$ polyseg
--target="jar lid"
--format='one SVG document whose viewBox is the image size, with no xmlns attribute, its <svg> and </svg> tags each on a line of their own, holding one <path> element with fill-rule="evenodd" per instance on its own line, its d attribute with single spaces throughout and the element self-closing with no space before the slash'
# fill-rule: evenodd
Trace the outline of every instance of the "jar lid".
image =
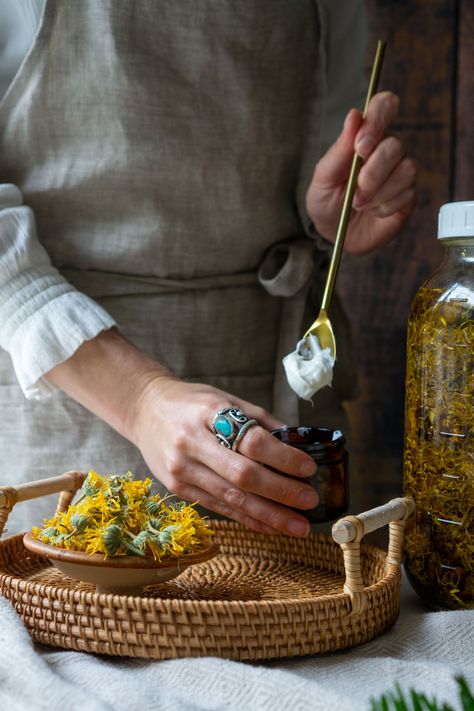
<svg viewBox="0 0 474 711">
<path fill-rule="evenodd" d="M 474 237 L 474 201 L 463 201 L 444 204 L 439 211 L 438 228 L 438 240 L 468 237 Z"/>
</svg>

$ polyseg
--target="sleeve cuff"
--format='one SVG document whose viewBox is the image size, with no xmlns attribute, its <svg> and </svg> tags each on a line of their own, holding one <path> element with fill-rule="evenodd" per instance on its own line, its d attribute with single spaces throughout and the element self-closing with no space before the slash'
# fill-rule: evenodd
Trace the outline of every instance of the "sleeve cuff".
<svg viewBox="0 0 474 711">
<path fill-rule="evenodd" d="M 1 248 L 0 271 L 0 346 L 9 352 L 18 381 L 27 399 L 40 399 L 57 389 L 44 376 L 52 368 L 72 356 L 82 343 L 95 337 L 99 333 L 117 324 L 101 306 L 84 294 L 76 290 L 52 265 L 46 252 L 37 239 L 35 222 L 32 211 L 22 204 L 23 198 L 20 190 L 12 184 L 1 184 L 0 189 L 0 231 Z"/>
<path fill-rule="evenodd" d="M 10 353 L 17 378 L 25 396 L 29 399 L 41 399 L 53 393 L 57 388 L 44 377 L 47 372 L 73 355 L 83 342 L 116 325 L 114 319 L 100 306 L 86 295 L 77 291 L 51 266 L 43 267 L 36 273 L 23 273 L 0 290 L 0 302 L 3 302 L 0 317 L 0 345 Z"/>
</svg>

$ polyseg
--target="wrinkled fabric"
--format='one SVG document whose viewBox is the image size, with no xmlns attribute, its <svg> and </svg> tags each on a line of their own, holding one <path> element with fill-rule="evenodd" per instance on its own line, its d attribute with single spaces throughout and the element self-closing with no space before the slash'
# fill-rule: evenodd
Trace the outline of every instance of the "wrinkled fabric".
<svg viewBox="0 0 474 711">
<path fill-rule="evenodd" d="M 259 663 L 240 663 L 216 658 L 186 659 L 159 661 L 108 657 L 58 649 L 32 643 L 18 616 L 7 601 L 0 597 L 0 707 L 14 711 L 61 711 L 65 709 L 86 708 L 91 711 L 183 711 L 214 710 L 245 711 L 252 709 L 268 711 L 367 711 L 373 698 L 394 691 L 397 683 L 407 695 L 410 687 L 426 695 L 430 701 L 435 697 L 440 707 L 444 701 L 457 710 L 460 706 L 455 676 L 462 673 L 474 691 L 474 664 L 472 656 L 474 641 L 474 611 L 428 612 L 404 584 L 400 617 L 394 627 L 379 638 L 355 648 L 321 656 L 276 660 Z"/>
</svg>

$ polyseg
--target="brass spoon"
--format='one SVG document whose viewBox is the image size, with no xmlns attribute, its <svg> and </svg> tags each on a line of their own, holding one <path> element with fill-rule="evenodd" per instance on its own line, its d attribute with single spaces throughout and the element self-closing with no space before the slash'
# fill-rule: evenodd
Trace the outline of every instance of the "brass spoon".
<svg viewBox="0 0 474 711">
<path fill-rule="evenodd" d="M 330 348 L 334 360 L 336 357 L 336 342 L 332 326 L 328 315 L 341 258 L 346 233 L 351 211 L 353 198 L 356 186 L 358 174 L 362 163 L 360 156 L 356 152 L 353 158 L 336 237 L 326 282 L 320 310 L 316 319 L 306 332 L 303 338 L 303 344 L 310 335 L 315 335 L 318 339 L 322 348 Z M 363 115 L 364 120 L 366 116 L 369 103 L 376 91 L 386 45 L 384 41 L 379 40 L 377 46 L 367 93 Z"/>
</svg>

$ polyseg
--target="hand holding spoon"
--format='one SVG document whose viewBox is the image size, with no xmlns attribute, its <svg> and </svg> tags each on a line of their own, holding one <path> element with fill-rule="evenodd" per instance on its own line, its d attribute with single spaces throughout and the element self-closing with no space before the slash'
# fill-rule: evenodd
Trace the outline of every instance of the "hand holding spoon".
<svg viewBox="0 0 474 711">
<path fill-rule="evenodd" d="M 330 348 L 334 360 L 336 356 L 336 343 L 331 323 L 328 315 L 341 258 L 345 238 L 352 207 L 353 198 L 356 187 L 358 174 L 363 161 L 358 154 L 354 153 L 335 242 L 324 291 L 320 311 L 316 319 L 306 332 L 303 339 L 311 335 L 317 336 L 322 348 Z M 381 69 L 385 48 L 385 42 L 379 40 L 377 46 L 362 119 L 366 118 L 369 103 L 376 91 Z"/>
<path fill-rule="evenodd" d="M 341 258 L 359 172 L 363 160 L 358 154 L 354 153 L 340 217 L 337 233 L 327 277 L 320 310 L 316 319 L 306 332 L 294 352 L 285 357 L 283 361 L 290 386 L 300 397 L 309 400 L 316 391 L 332 381 L 332 371 L 336 356 L 336 342 L 331 322 L 329 318 L 329 311 Z M 366 119 L 369 103 L 376 91 L 379 78 L 385 49 L 385 42 L 379 40 L 377 45 L 362 118 Z"/>
</svg>

